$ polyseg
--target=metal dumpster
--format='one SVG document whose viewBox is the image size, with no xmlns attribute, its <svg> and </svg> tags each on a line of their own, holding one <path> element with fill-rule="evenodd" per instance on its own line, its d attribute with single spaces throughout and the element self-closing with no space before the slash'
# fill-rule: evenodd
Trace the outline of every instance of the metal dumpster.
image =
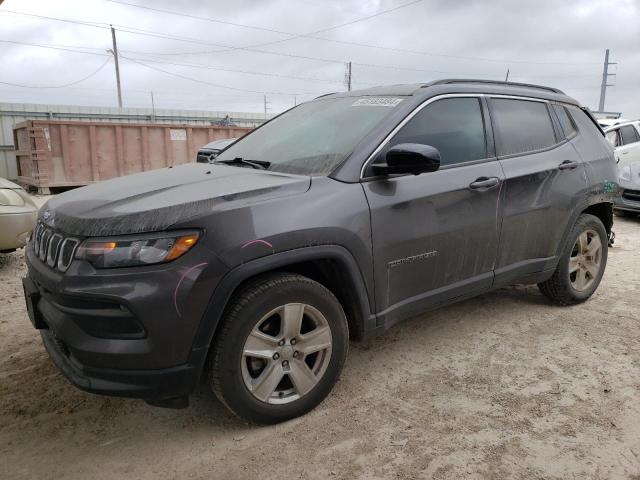
<svg viewBox="0 0 640 480">
<path fill-rule="evenodd" d="M 115 123 L 76 121 L 30 120 L 14 126 L 14 144 L 17 150 L 18 183 L 28 187 L 35 187 L 39 193 L 48 194 L 51 188 L 80 186 L 115 177 L 182 163 L 195 162 L 198 149 L 205 144 L 215 140 L 242 136 L 252 129 L 246 127 L 197 126 L 192 125 Z"/>
</svg>

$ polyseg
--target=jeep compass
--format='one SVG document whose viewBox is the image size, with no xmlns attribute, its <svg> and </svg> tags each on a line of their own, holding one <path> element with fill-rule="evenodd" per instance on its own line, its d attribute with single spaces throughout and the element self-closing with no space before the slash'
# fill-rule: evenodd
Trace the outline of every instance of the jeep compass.
<svg viewBox="0 0 640 480">
<path fill-rule="evenodd" d="M 443 80 L 424 84 L 390 86 L 323 96 L 282 113 L 225 149 L 212 164 L 188 164 L 118 178 L 57 195 L 42 208 L 26 252 L 28 271 L 24 284 L 28 313 L 54 363 L 74 385 L 89 392 L 140 398 L 156 406 L 183 407 L 199 382 L 206 382 L 230 411 L 254 423 L 274 423 L 298 416 L 314 408 L 330 393 L 344 365 L 349 343 L 382 332 L 399 321 L 437 307 L 515 283 L 537 284 L 544 295 L 557 304 L 572 305 L 587 300 L 599 285 L 607 262 L 608 242 L 613 222 L 612 205 L 618 189 L 613 149 L 590 114 L 574 100 L 556 89 L 524 84 L 470 80 Z"/>
</svg>

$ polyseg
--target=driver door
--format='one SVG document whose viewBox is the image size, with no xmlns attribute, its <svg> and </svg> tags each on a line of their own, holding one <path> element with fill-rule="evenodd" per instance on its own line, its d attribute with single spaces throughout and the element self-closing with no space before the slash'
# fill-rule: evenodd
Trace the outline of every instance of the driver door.
<svg viewBox="0 0 640 480">
<path fill-rule="evenodd" d="M 416 110 L 380 151 L 378 158 L 394 145 L 402 143 L 419 143 L 433 146 L 440 151 L 442 167 L 436 172 L 414 175 L 364 178 L 362 184 L 371 209 L 372 240 L 378 324 L 389 324 L 460 296 L 470 296 L 491 288 L 498 245 L 498 201 L 504 177 L 502 170 L 493 153 L 493 143 L 486 131 L 490 127 L 486 108 L 482 98 L 467 95 L 428 101 Z"/>
</svg>

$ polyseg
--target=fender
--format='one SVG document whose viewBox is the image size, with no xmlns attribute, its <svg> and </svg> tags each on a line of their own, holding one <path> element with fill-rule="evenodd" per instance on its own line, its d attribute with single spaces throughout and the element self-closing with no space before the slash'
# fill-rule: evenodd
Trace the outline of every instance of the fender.
<svg viewBox="0 0 640 480">
<path fill-rule="evenodd" d="M 570 233 L 574 226 L 578 218 L 585 210 L 594 205 L 599 204 L 608 204 L 612 212 L 613 207 L 613 203 L 609 195 L 593 192 L 589 194 L 578 204 L 573 213 L 570 220 L 567 225 L 563 234 L 561 242 L 560 241 L 556 253 L 556 258 L 559 259 L 566 246 Z"/>
<path fill-rule="evenodd" d="M 289 265 L 312 260 L 335 260 L 339 262 L 347 269 L 349 285 L 345 286 L 354 292 L 354 297 L 357 301 L 356 309 L 360 316 L 364 336 L 375 328 L 375 318 L 371 313 L 369 297 L 362 274 L 354 258 L 346 248 L 336 245 L 321 245 L 285 251 L 264 257 L 239 265 L 227 273 L 214 290 L 196 333 L 189 360 L 190 364 L 200 364 L 200 368 L 204 367 L 204 362 L 218 325 L 232 294 L 241 283 L 259 274 L 283 268 Z"/>
</svg>

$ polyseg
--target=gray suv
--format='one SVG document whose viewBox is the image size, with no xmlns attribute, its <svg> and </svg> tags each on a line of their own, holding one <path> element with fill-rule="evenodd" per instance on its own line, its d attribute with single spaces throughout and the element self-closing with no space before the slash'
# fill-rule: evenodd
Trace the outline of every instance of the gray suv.
<svg viewBox="0 0 640 480">
<path fill-rule="evenodd" d="M 211 164 L 191 164 L 114 179 L 57 195 L 40 210 L 39 222 L 27 249 L 28 274 L 23 284 L 29 315 L 54 363 L 79 388 L 96 393 L 142 398 L 153 405 L 183 407 L 199 382 L 207 382 L 220 400 L 234 413 L 252 422 L 273 423 L 301 415 L 318 405 L 331 391 L 345 362 L 349 341 L 366 339 L 413 315 L 514 283 L 537 283 L 544 295 L 557 304 L 570 305 L 587 300 L 599 286 L 607 261 L 607 245 L 613 222 L 612 203 L 618 189 L 613 150 L 591 115 L 558 89 L 522 84 L 467 80 L 445 80 L 424 84 L 391 86 L 327 95 L 288 110 L 230 146 Z"/>
</svg>

